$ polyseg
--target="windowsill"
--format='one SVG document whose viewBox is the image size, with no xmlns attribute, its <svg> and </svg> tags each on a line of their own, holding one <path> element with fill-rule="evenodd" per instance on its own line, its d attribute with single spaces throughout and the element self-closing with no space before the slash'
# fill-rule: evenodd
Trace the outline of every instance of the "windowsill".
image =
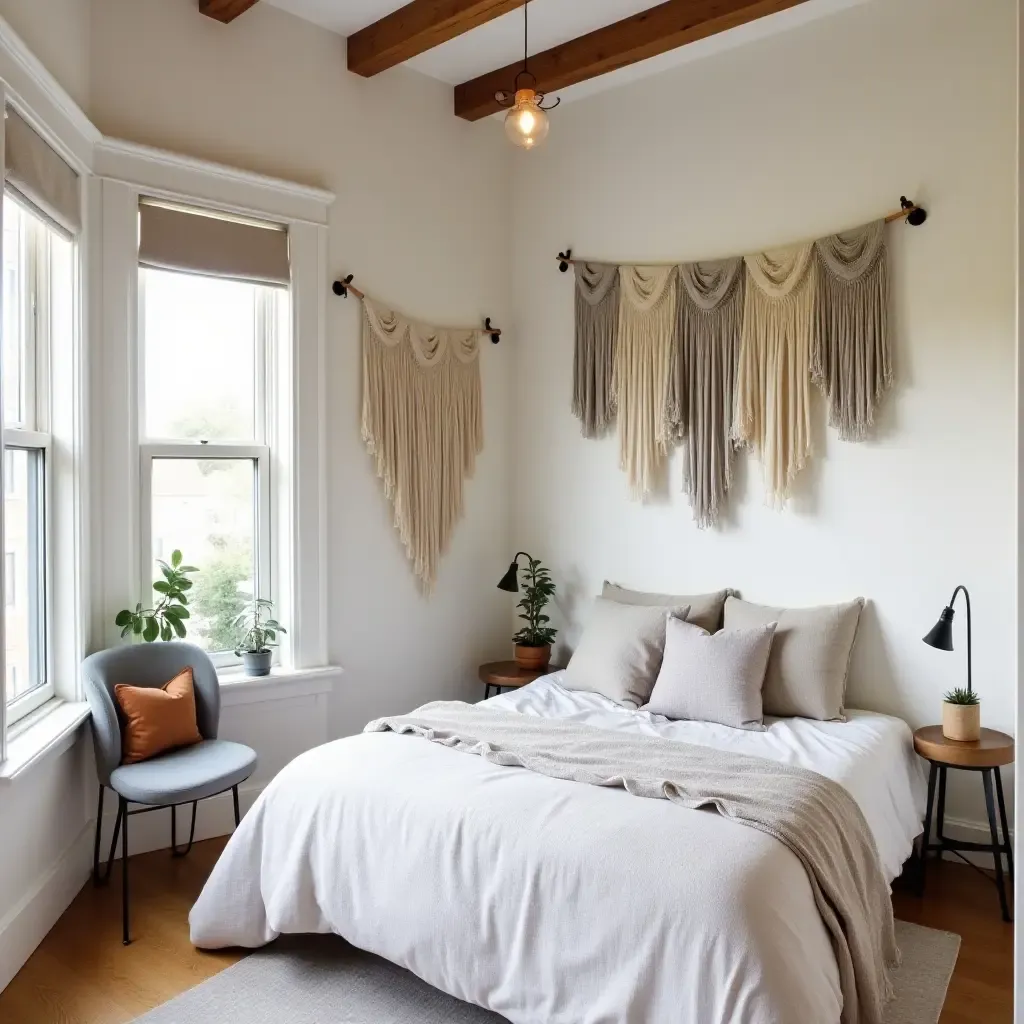
<svg viewBox="0 0 1024 1024">
<path fill-rule="evenodd" d="M 12 782 L 46 758 L 58 755 L 68 749 L 74 742 L 80 727 L 90 716 L 88 704 L 84 702 L 69 702 L 54 698 L 8 730 L 7 757 L 0 765 L 0 786 Z"/>
<path fill-rule="evenodd" d="M 256 677 L 246 676 L 241 668 L 232 668 L 218 671 L 223 706 L 257 703 L 273 700 L 315 696 L 330 693 L 343 673 L 343 669 L 337 666 L 297 669 L 288 669 L 275 666 L 268 676 Z"/>
</svg>

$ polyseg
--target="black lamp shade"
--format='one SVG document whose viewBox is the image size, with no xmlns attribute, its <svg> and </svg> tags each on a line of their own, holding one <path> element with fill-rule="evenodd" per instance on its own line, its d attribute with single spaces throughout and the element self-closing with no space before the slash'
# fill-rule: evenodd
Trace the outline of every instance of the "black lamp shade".
<svg viewBox="0 0 1024 1024">
<path fill-rule="evenodd" d="M 516 594 L 519 590 L 517 572 L 517 562 L 513 561 L 504 575 L 498 583 L 497 588 L 504 591 Z"/>
<path fill-rule="evenodd" d="M 923 639 L 924 643 L 934 648 L 945 651 L 950 651 L 954 650 L 952 634 L 954 611 L 952 607 L 947 606 L 943 610 L 938 621 Z"/>
</svg>

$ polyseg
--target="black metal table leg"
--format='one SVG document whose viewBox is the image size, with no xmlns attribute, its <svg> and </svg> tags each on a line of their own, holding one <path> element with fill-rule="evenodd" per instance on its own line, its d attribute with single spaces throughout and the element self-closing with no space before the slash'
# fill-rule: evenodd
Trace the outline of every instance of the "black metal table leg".
<svg viewBox="0 0 1024 1024">
<path fill-rule="evenodd" d="M 122 797 L 120 801 L 120 808 L 122 848 L 122 909 L 123 943 L 126 946 L 130 944 L 129 923 L 129 883 L 128 874 L 129 870 L 128 855 L 128 823 L 129 815 L 127 811 L 127 801 Z"/>
<path fill-rule="evenodd" d="M 935 794 L 936 779 L 938 774 L 938 764 L 929 761 L 929 775 L 925 818 L 920 860 L 920 867 L 918 883 L 918 895 L 923 896 L 925 888 L 927 858 L 929 850 L 932 820 L 932 812 Z"/>
<path fill-rule="evenodd" d="M 1007 923 L 1012 920 L 1009 910 L 1006 894 L 995 805 L 991 774 L 995 769 L 986 768 L 982 771 L 982 775 L 992 843 L 996 879 L 1003 919 Z"/>
<path fill-rule="evenodd" d="M 995 768 L 994 772 L 1003 843 L 1005 843 L 1009 878 L 1012 884 L 1014 877 L 1014 871 L 1012 845 L 1009 830 L 1000 768 Z"/>
<path fill-rule="evenodd" d="M 940 765 L 938 775 L 938 796 L 936 840 L 940 845 L 945 842 L 944 831 L 945 807 L 946 799 L 947 765 Z M 936 859 L 941 860 L 943 853 L 941 848 L 935 851 Z"/>
<path fill-rule="evenodd" d="M 235 824 L 236 830 L 240 823 L 240 814 L 239 801 L 238 786 L 236 785 L 232 787 L 233 805 Z"/>
</svg>

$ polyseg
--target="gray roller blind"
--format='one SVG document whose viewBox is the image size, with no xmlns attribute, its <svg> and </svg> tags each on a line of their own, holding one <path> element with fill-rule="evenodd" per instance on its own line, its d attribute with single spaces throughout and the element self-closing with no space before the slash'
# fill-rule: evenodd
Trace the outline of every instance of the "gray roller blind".
<svg viewBox="0 0 1024 1024">
<path fill-rule="evenodd" d="M 208 211 L 178 207 L 144 199 L 140 205 L 140 234 L 139 261 L 141 266 L 265 284 L 289 286 L 290 281 L 288 235 L 285 229 L 277 225 L 265 225 L 222 216 Z"/>
<path fill-rule="evenodd" d="M 6 182 L 9 189 L 70 235 L 77 234 L 81 228 L 81 214 L 79 176 L 34 130 L 15 110 L 7 108 L 5 126 L 5 144 Z"/>
</svg>

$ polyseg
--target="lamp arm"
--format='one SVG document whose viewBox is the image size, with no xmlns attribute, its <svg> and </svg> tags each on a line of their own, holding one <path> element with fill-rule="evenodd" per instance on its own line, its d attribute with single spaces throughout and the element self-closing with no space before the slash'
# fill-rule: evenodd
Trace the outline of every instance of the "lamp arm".
<svg viewBox="0 0 1024 1024">
<path fill-rule="evenodd" d="M 532 560 L 532 556 L 528 553 L 524 551 L 518 551 L 513 559 L 513 563 L 518 563 L 518 559 L 521 555 L 525 555 L 528 559 Z"/>
<path fill-rule="evenodd" d="M 966 606 L 967 624 L 967 669 L 968 693 L 972 692 L 972 632 L 971 605 L 969 593 L 966 587 L 962 585 L 958 585 L 955 589 L 950 601 L 950 607 L 952 607 L 958 593 L 963 593 Z"/>
</svg>

